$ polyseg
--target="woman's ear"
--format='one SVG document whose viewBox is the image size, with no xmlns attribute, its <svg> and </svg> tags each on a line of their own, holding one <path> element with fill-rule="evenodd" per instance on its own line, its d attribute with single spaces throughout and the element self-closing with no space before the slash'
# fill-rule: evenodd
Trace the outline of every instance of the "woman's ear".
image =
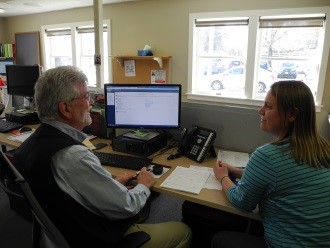
<svg viewBox="0 0 330 248">
<path fill-rule="evenodd" d="M 288 117 L 289 122 L 291 122 L 295 121 L 295 120 L 297 117 L 299 113 L 299 109 L 298 108 L 294 108 L 290 113 Z"/>
</svg>

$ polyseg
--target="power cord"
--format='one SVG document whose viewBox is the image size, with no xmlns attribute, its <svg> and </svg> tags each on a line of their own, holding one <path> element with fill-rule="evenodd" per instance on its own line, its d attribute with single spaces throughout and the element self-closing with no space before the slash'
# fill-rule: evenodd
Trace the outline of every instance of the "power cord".
<svg viewBox="0 0 330 248">
<path fill-rule="evenodd" d="M 177 146 L 178 141 L 174 141 L 172 142 L 162 149 L 153 157 L 151 157 L 152 159 L 162 154 L 163 154 L 170 149 L 176 146 Z"/>
</svg>

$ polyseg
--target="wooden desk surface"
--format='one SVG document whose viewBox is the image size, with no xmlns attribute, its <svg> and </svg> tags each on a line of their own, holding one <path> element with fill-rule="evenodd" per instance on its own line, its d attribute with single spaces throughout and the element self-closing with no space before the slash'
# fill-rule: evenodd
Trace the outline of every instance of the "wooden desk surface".
<svg viewBox="0 0 330 248">
<path fill-rule="evenodd" d="M 238 210 L 228 201 L 226 196 L 224 192 L 219 190 L 211 189 L 202 189 L 201 193 L 198 195 L 183 192 L 175 190 L 171 190 L 164 188 L 160 187 L 161 184 L 167 177 L 175 168 L 177 166 L 183 166 L 188 167 L 192 165 L 212 167 L 217 159 L 206 157 L 204 161 L 200 164 L 187 158 L 183 156 L 180 158 L 172 160 L 166 160 L 169 153 L 165 153 L 154 157 L 153 162 L 166 165 L 171 166 L 171 169 L 165 174 L 161 178 L 157 179 L 155 184 L 152 188 L 152 190 L 161 193 L 170 195 L 203 205 L 228 212 L 254 219 L 260 220 L 260 215 L 256 213 L 248 213 L 242 212 Z M 13 141 L 6 139 L 13 133 L 0 133 L 0 144 L 12 148 L 16 148 L 20 146 L 20 142 Z M 103 139 L 99 138 L 92 139 L 92 143 L 96 144 L 101 142 L 109 144 L 109 145 L 97 151 L 106 152 L 113 152 L 110 144 L 110 140 Z M 105 167 L 111 174 L 115 176 L 124 171 L 126 169 L 107 166 Z M 30 125 L 30 127 L 34 128 L 38 127 L 38 125 Z"/>
</svg>

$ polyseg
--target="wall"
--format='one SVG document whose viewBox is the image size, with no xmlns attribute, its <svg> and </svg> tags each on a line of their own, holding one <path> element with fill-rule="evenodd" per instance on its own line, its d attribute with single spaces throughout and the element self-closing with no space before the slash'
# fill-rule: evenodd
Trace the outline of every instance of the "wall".
<svg viewBox="0 0 330 248">
<path fill-rule="evenodd" d="M 330 4 L 328 0 L 279 0 L 275 1 L 267 0 L 238 0 L 234 1 L 218 0 L 142 0 L 142 1 L 113 4 L 103 6 L 103 19 L 111 19 L 112 31 L 112 55 L 135 55 L 137 50 L 143 48 L 145 44 L 152 46 L 155 55 L 172 55 L 172 83 L 182 83 L 184 93 L 187 89 L 188 57 L 188 21 L 189 13 L 264 9 L 313 7 L 326 6 Z M 185 102 L 182 109 L 183 125 L 188 127 L 193 124 L 203 124 L 217 130 L 219 134 L 215 144 L 225 148 L 237 147 L 241 150 L 251 151 L 257 146 L 270 140 L 269 136 L 262 133 L 258 128 L 260 119 L 256 109 L 241 109 L 215 105 L 190 103 Z M 6 26 L 10 31 L 8 35 L 11 42 L 14 42 L 14 32 L 38 31 L 42 25 L 93 20 L 93 7 L 62 11 L 8 18 Z M 324 91 L 322 111 L 317 114 L 317 124 L 321 134 L 330 140 L 330 127 L 327 117 L 330 112 L 330 62 L 328 62 L 327 74 Z"/>
<path fill-rule="evenodd" d="M 1 29 L 0 36 L 0 43 L 5 43 L 6 32 L 5 31 L 5 23 L 4 18 L 0 18 L 0 31 Z"/>
</svg>

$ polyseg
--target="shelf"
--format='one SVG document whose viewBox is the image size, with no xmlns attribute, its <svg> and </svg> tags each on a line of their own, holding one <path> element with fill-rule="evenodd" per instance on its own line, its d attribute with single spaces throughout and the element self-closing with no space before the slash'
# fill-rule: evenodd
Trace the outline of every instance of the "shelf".
<svg viewBox="0 0 330 248">
<path fill-rule="evenodd" d="M 153 60 L 157 62 L 160 68 L 163 68 L 163 62 L 164 60 L 168 60 L 172 57 L 170 56 L 109 56 L 111 57 L 117 61 L 120 65 L 122 67 L 124 67 L 124 60 Z"/>
</svg>

